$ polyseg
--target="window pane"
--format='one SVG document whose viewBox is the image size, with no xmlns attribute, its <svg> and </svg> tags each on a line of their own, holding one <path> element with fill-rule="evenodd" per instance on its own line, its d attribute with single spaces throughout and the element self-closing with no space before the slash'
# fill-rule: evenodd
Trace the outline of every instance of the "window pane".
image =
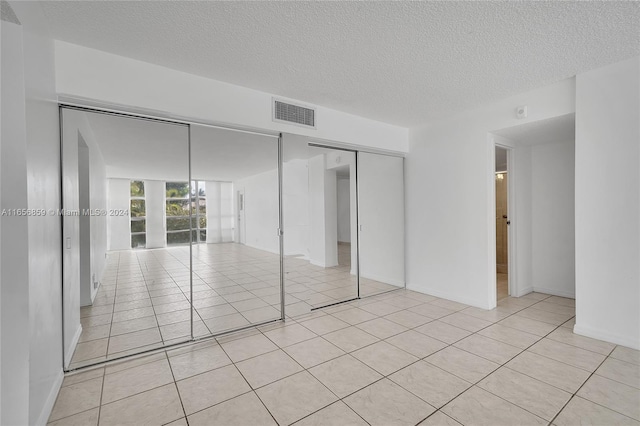
<svg viewBox="0 0 640 426">
<path fill-rule="evenodd" d="M 132 233 L 141 232 L 145 232 L 146 230 L 146 220 L 132 220 L 131 223 L 131 231 Z"/>
<path fill-rule="evenodd" d="M 200 230 L 200 241 L 202 242 L 206 242 L 206 230 Z"/>
<path fill-rule="evenodd" d="M 131 217 L 145 217 L 146 215 L 145 202 L 144 200 L 131 200 Z"/>
<path fill-rule="evenodd" d="M 167 227 L 167 231 L 185 230 L 189 230 L 190 229 L 189 224 L 189 218 L 174 218 L 168 217 L 166 223 Z"/>
<path fill-rule="evenodd" d="M 187 198 L 189 191 L 189 184 L 186 182 L 166 182 L 166 198 Z"/>
<path fill-rule="evenodd" d="M 185 232 L 171 233 L 167 233 L 167 244 L 169 245 L 182 244 L 190 244 L 189 231 Z"/>
<path fill-rule="evenodd" d="M 206 216 L 200 216 L 200 221 L 199 228 L 203 229 L 207 229 L 206 228 L 207 221 Z"/>
<path fill-rule="evenodd" d="M 133 249 L 140 248 L 145 248 L 146 244 L 146 235 L 144 234 L 141 234 L 137 235 L 132 235 L 131 238 L 131 246 Z"/>
<path fill-rule="evenodd" d="M 131 181 L 131 188 L 130 193 L 131 197 L 144 197 L 144 182 L 142 181 Z"/>
<path fill-rule="evenodd" d="M 173 200 L 171 201 L 167 201 L 166 206 L 166 216 L 189 216 L 190 213 L 189 202 L 188 200 Z"/>
</svg>

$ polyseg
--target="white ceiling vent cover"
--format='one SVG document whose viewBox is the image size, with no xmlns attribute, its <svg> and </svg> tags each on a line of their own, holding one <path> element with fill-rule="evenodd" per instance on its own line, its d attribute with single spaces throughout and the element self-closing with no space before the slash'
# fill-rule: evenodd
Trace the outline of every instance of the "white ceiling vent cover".
<svg viewBox="0 0 640 426">
<path fill-rule="evenodd" d="M 315 109 L 305 106 L 297 105 L 274 99 L 273 102 L 273 121 L 282 122 L 299 125 L 301 126 L 315 128 L 315 123 L 316 113 Z"/>
</svg>

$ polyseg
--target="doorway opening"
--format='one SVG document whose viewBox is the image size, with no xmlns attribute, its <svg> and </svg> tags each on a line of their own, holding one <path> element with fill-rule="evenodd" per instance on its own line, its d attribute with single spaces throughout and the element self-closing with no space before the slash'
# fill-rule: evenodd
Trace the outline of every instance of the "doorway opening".
<svg viewBox="0 0 640 426">
<path fill-rule="evenodd" d="M 496 269 L 498 286 L 504 270 L 498 265 L 506 263 L 500 259 L 500 231 L 505 238 L 507 274 L 508 295 L 518 298 L 532 292 L 537 292 L 571 298 L 575 297 L 575 212 L 574 208 L 575 188 L 575 113 L 560 116 L 526 123 L 493 131 L 491 138 L 495 148 L 495 180 L 490 184 L 495 185 L 495 206 L 490 207 L 496 211 Z M 500 185 L 505 185 L 507 193 L 506 212 L 499 211 Z M 500 300 L 504 293 L 498 290 L 496 300 Z"/>
<path fill-rule="evenodd" d="M 495 151 L 495 190 L 496 212 L 496 285 L 497 302 L 509 296 L 509 227 L 510 223 L 509 218 L 509 190 L 508 156 L 509 152 L 506 148 L 496 146 Z"/>
</svg>

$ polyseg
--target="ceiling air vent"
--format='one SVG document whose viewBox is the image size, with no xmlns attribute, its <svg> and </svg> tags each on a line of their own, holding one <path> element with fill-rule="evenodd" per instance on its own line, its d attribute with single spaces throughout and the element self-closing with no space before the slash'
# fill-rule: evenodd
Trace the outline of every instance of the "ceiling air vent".
<svg viewBox="0 0 640 426">
<path fill-rule="evenodd" d="M 302 126 L 315 128 L 315 117 L 316 113 L 315 109 L 303 106 L 288 103 L 274 99 L 273 102 L 273 120 L 276 121 L 290 123 L 300 125 Z"/>
</svg>

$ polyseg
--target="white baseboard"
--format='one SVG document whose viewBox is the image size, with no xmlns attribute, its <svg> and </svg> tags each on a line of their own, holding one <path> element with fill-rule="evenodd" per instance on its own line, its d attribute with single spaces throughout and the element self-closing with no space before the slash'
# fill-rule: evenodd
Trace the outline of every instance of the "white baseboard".
<svg viewBox="0 0 640 426">
<path fill-rule="evenodd" d="M 309 261 L 311 265 L 318 266 L 324 268 L 331 268 L 341 266 L 338 264 L 330 265 L 326 265 L 326 264 L 314 261 L 310 259 Z"/>
<path fill-rule="evenodd" d="M 376 281 L 387 284 L 393 285 L 401 288 L 405 288 L 405 282 L 400 280 L 393 279 L 381 276 L 366 274 L 368 275 L 363 275 L 361 272 L 360 277 L 363 278 L 368 279 Z"/>
<path fill-rule="evenodd" d="M 575 292 L 567 292 L 551 288 L 540 287 L 534 286 L 532 291 L 551 295 L 558 296 L 568 298 L 575 299 Z"/>
<path fill-rule="evenodd" d="M 245 246 L 259 250 L 279 255 L 280 253 L 279 249 L 275 251 L 269 248 L 256 245 L 248 243 L 244 243 Z"/>
<path fill-rule="evenodd" d="M 534 291 L 534 288 L 530 286 L 519 290 L 516 294 L 513 294 L 510 296 L 515 297 L 520 297 L 528 294 Z"/>
<path fill-rule="evenodd" d="M 70 344 L 65 353 L 65 359 L 64 364 L 67 369 L 69 365 L 68 365 L 74 353 L 83 329 L 81 324 L 78 324 L 78 327 L 74 336 Z"/>
<path fill-rule="evenodd" d="M 640 350 L 640 339 L 636 336 L 624 336 L 609 332 L 609 331 L 599 329 L 587 326 L 576 324 L 573 329 L 574 333 L 580 335 L 616 344 L 628 347 L 633 349 Z"/>
<path fill-rule="evenodd" d="M 411 284 L 407 283 L 407 289 L 410 290 L 448 300 L 457 302 L 476 307 L 483 309 L 491 309 L 485 301 L 481 302 L 477 300 L 471 299 L 457 295 L 427 287 L 417 287 Z"/>
<path fill-rule="evenodd" d="M 35 424 L 37 426 L 45 426 L 47 423 L 52 411 L 56 401 L 58 394 L 63 382 L 64 378 L 64 373 L 62 369 L 60 369 L 53 383 L 46 400 L 41 412 Z"/>
</svg>

